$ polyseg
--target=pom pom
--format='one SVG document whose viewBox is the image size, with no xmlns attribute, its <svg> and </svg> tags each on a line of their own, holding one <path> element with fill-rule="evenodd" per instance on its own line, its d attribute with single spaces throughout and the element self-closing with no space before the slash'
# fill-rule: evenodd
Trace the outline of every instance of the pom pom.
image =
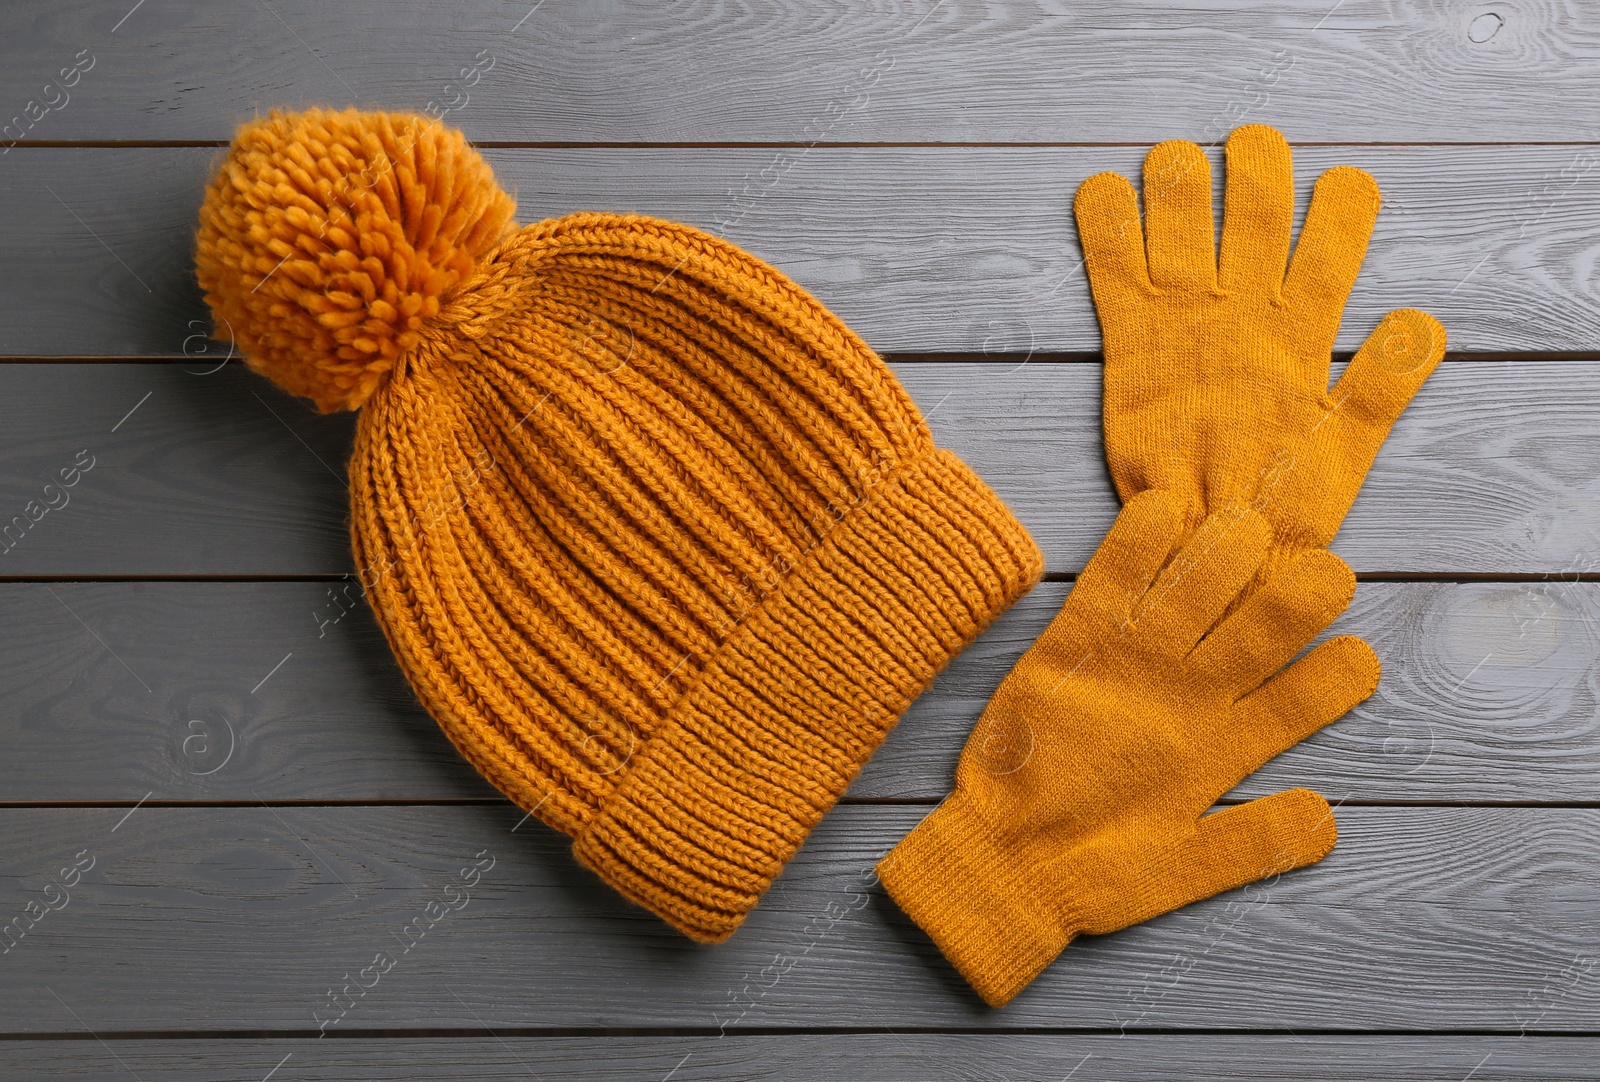
<svg viewBox="0 0 1600 1082">
<path fill-rule="evenodd" d="M 198 280 L 215 319 L 215 335 L 236 340 L 250 366 L 294 394 L 312 398 L 323 412 L 359 408 L 381 385 L 402 355 L 415 346 L 451 288 L 472 272 L 475 262 L 513 230 L 514 201 L 497 185 L 490 167 L 460 133 L 426 116 L 315 109 L 300 113 L 274 113 L 241 127 L 205 195 L 196 252 Z"/>
</svg>

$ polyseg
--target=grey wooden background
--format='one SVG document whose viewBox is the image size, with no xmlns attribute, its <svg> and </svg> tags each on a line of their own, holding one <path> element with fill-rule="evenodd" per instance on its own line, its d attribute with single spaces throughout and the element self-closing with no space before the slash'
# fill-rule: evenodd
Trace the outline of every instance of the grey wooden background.
<svg viewBox="0 0 1600 1082">
<path fill-rule="evenodd" d="M 1600 60 L 1600 10 L 1580 0 L 1352 0 L 1078 3 L 482 0 L 10 0 L 0 14 L 0 287 L 0 522 L 47 498 L 53 505 L 0 554 L 0 921 L 44 903 L 46 916 L 0 960 L 0 1075 L 9 1078 L 1157 1079 L 1600 1079 Z M 210 342 L 189 259 L 200 188 L 236 122 L 270 106 L 445 108 L 517 190 L 524 220 L 585 207 L 650 212 L 718 231 L 788 270 L 887 354 L 936 430 L 1011 501 L 1047 550 L 1051 577 L 950 668 L 911 712 L 742 931 L 724 946 L 698 949 L 609 894 L 568 858 L 563 838 L 524 818 L 463 764 L 412 698 L 350 583 L 341 467 L 353 428 L 283 396 Z M 1348 354 L 1388 308 L 1420 305 L 1447 323 L 1453 351 L 1392 436 L 1335 545 L 1363 580 L 1340 629 L 1369 636 L 1386 664 L 1375 698 L 1245 782 L 1230 800 L 1308 784 L 1337 804 L 1341 842 L 1325 863 L 1071 948 L 1006 1011 L 988 1011 L 870 881 L 870 866 L 941 796 L 968 728 L 1000 677 L 1049 618 L 1115 512 L 1098 440 L 1098 336 L 1069 207 L 1081 179 L 1109 167 L 1134 175 L 1149 144 L 1176 136 L 1212 145 L 1237 123 L 1275 123 L 1296 146 L 1299 184 L 1344 161 L 1374 172 L 1386 204 L 1339 343 Z M 492 864 L 469 896 L 362 995 L 331 1008 L 329 995 L 399 937 L 473 860 Z M 76 466 L 66 498 L 43 487 Z"/>
</svg>

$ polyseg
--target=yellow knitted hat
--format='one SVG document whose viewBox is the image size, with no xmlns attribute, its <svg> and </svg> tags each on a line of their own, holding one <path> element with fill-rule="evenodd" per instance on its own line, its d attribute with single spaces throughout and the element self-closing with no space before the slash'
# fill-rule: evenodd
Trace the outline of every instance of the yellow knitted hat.
<svg viewBox="0 0 1600 1082">
<path fill-rule="evenodd" d="M 730 935 L 913 699 L 948 660 L 1039 578 L 1041 554 L 1001 501 L 952 453 L 936 448 L 916 408 L 879 358 L 847 327 L 783 274 L 733 246 L 689 227 L 639 216 L 583 213 L 516 228 L 513 202 L 461 134 L 421 116 L 314 110 L 245 124 L 207 192 L 198 239 L 197 270 L 220 335 L 236 339 L 251 367 L 328 411 L 361 408 L 349 470 L 354 558 L 375 613 L 415 691 L 459 751 L 513 801 L 574 838 L 575 856 L 618 890 L 699 941 Z"/>
</svg>

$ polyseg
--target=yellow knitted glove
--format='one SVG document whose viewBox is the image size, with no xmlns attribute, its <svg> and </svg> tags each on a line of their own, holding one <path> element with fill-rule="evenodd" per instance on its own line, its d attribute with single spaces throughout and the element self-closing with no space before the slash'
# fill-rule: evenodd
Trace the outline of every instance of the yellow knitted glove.
<svg viewBox="0 0 1600 1082">
<path fill-rule="evenodd" d="M 1257 124 L 1234 131 L 1226 143 L 1226 193 L 1219 265 L 1213 239 L 1212 184 L 1208 159 L 1198 146 L 1182 141 L 1163 142 L 1148 153 L 1144 169 L 1144 229 L 1132 184 L 1114 172 L 1092 176 L 1079 189 L 1074 205 L 1091 285 L 1103 332 L 1105 357 L 1104 436 L 1111 474 L 1123 500 L 1149 489 L 1163 489 L 1184 498 L 1188 527 L 1235 502 L 1252 507 L 1272 522 L 1276 543 L 1262 576 L 1297 552 L 1329 545 L 1391 426 L 1443 355 L 1446 334 L 1433 317 L 1409 308 L 1388 314 L 1329 393 L 1331 349 L 1379 209 L 1380 193 L 1371 175 L 1350 166 L 1331 169 L 1319 178 L 1292 263 L 1289 259 L 1295 192 L 1290 148 L 1279 132 Z"/>
<path fill-rule="evenodd" d="M 1227 619 L 1216 622 L 1256 572 L 1268 549 L 1272 528 L 1250 509 L 1213 515 L 1169 563 L 1184 528 L 1183 500 L 1154 490 L 1130 500 L 1055 619 L 999 686 L 962 753 L 954 792 L 877 865 L 888 892 L 990 1005 L 1002 1006 L 1024 987 L 1078 934 L 1111 932 L 1226 890 L 1322 859 L 1337 838 L 1329 806 L 1319 795 L 1299 788 L 1203 815 L 1227 791 L 1269 759 L 1348 711 L 1375 690 L 1381 666 L 1368 645 L 1352 636 L 1334 638 L 1277 672 L 1349 604 L 1354 576 L 1335 555 L 1314 549 L 1288 562 Z"/>
</svg>

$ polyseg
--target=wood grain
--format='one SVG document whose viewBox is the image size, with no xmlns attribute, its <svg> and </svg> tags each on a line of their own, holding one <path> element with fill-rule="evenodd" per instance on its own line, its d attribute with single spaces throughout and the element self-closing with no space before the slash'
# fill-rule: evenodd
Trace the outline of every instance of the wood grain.
<svg viewBox="0 0 1600 1082">
<path fill-rule="evenodd" d="M 1150 142 L 1175 136 L 1212 140 L 1239 122 L 1268 119 L 1303 141 L 1509 142 L 1595 139 L 1600 31 L 1581 0 L 1555 0 L 1485 8 L 1422 0 L 1300 4 L 1277 0 L 1199 6 L 1147 0 L 1092 12 L 1058 0 L 1036 6 L 884 1 L 825 5 L 773 0 L 616 4 L 502 4 L 479 0 L 440 7 L 424 0 L 366 1 L 329 9 L 310 0 L 216 6 L 197 0 L 151 0 L 129 15 L 132 5 L 30 0 L 8 6 L 7 22 L 27 29 L 0 36 L 0 88 L 8 110 L 23 111 L 30 100 L 62 101 L 42 83 L 86 47 L 98 60 L 58 111 L 48 112 L 26 137 L 61 140 L 226 140 L 234 123 L 268 107 L 353 102 L 367 108 L 444 109 L 476 139 L 531 141 L 946 141 Z"/>
<path fill-rule="evenodd" d="M 1380 1078 L 1394 1082 L 1459 1082 L 1471 1072 L 1471 1082 L 1572 1082 L 1600 1078 L 1600 1051 L 1594 1038 L 1331 1035 L 1265 1036 L 1177 1034 L 1084 1035 L 891 1033 L 765 1036 L 525 1037 L 499 1030 L 495 1034 L 454 1037 L 318 1040 L 310 1038 L 132 1039 L 0 1042 L 0 1066 L 44 1082 L 99 1082 L 123 1069 L 168 1082 L 210 1082 L 218 1078 L 265 1078 L 276 1066 L 282 1076 L 306 1082 L 346 1082 L 349 1078 L 508 1079 L 591 1079 L 597 1082 L 686 1079 L 696 1082 L 743 1082 L 754 1077 L 777 1082 L 849 1079 L 867 1082 L 925 1082 L 929 1079 L 1071 1079 L 1075 1082 L 1167 1082 L 1174 1078 L 1205 1082 L 1345 1082 L 1352 1078 Z"/>
<path fill-rule="evenodd" d="M 349 509 L 344 466 L 353 432 L 352 416 L 323 417 L 237 365 L 221 368 L 197 361 L 188 364 L 0 365 L 0 542 L 0 573 L 86 575 L 131 573 L 280 575 L 342 573 L 352 567 L 345 525 Z M 83 454 L 92 465 L 68 492 L 60 509 L 28 512 L 30 503 L 62 503 L 62 496 L 45 492 Z"/>
<path fill-rule="evenodd" d="M 350 415 L 319 416 L 236 364 L 206 376 L 200 364 L 0 364 L 0 525 L 38 517 L 0 556 L 0 577 L 340 575 L 350 572 L 342 467 L 353 429 Z M 1600 445 L 1592 436 L 1600 391 L 1600 362 L 1447 363 L 1430 379 L 1388 440 L 1333 547 L 1361 573 L 1570 575 L 1600 571 Z M 1093 363 L 901 363 L 894 368 L 926 413 L 937 439 L 957 452 L 1006 499 L 1045 550 L 1052 573 L 1081 568 L 1111 523 L 1117 506 L 1106 474 L 1099 437 L 1099 367 Z M 83 451 L 95 460 L 59 511 L 27 514 L 28 506 Z"/>
<path fill-rule="evenodd" d="M 341 1031 L 690 1026 L 698 1032 L 828 1026 L 883 1028 L 1266 1029 L 1593 1033 L 1600 1013 L 1600 810 L 1506 808 L 1339 808 L 1340 843 L 1322 864 L 1176 912 L 1124 932 L 1077 943 L 1003 1013 L 987 1009 L 868 878 L 871 866 L 927 809 L 849 806 L 829 815 L 737 936 L 717 948 L 697 947 L 604 887 L 566 855 L 566 840 L 502 806 L 141 808 L 11 809 L 0 812 L 0 895 L 11 913 L 42 897 L 60 865 L 94 858 L 62 908 L 51 911 L 3 959 L 7 987 L 26 991 L 0 1000 L 0 1028 L 12 1033 L 255 1031 L 313 1035 L 324 1021 Z"/>
<path fill-rule="evenodd" d="M 0 407 L 0 931 L 0 1076 L 560 1078 L 1600 1079 L 1600 445 L 1593 439 L 1600 402 L 1600 21 L 1578 0 L 1468 6 L 1436 0 L 995 5 L 933 0 L 488 3 L 15 0 L 0 19 L 0 359 Z M 366 108 L 432 109 L 482 144 L 526 221 L 579 209 L 638 211 L 698 224 L 779 265 L 888 355 L 937 433 L 995 486 L 1037 536 L 1056 575 L 1079 569 L 1115 514 L 1099 442 L 1099 337 L 1071 214 L 1072 192 L 1093 172 L 1137 174 L 1146 149 L 1167 137 L 1214 143 L 1238 123 L 1272 122 L 1294 142 L 1301 209 L 1319 172 L 1349 162 L 1378 177 L 1386 203 L 1337 347 L 1348 353 L 1389 308 L 1422 306 L 1446 322 L 1453 352 L 1387 444 L 1334 548 L 1368 578 L 1336 630 L 1369 638 L 1387 667 L 1373 699 L 1242 783 L 1229 801 L 1308 784 L 1336 802 L 1341 842 L 1322 864 L 1071 948 L 1008 1010 L 987 1011 L 872 881 L 870 867 L 942 796 L 967 733 L 997 683 L 1071 589 L 1046 582 L 953 663 L 906 717 L 739 935 L 719 948 L 695 948 L 573 865 L 565 839 L 522 816 L 467 767 L 413 699 L 361 599 L 335 577 L 350 571 L 343 472 L 353 420 L 318 416 L 225 359 L 192 279 L 192 243 L 202 186 L 237 123 L 270 107 L 350 102 Z M 79 854 L 94 864 L 21 940 L 18 919 Z M 81 56 L 94 58 L 63 101 L 44 82 Z M 364 994 L 352 980 L 382 951 L 392 964 Z M 493 861 L 463 896 L 466 867 Z M 429 927 L 424 913 L 468 897 Z"/>
<path fill-rule="evenodd" d="M 1047 354 L 1098 350 L 1099 330 L 1084 275 L 1070 201 L 1082 179 L 1108 169 L 1138 178 L 1147 144 L 1115 147 L 839 147 L 802 150 L 704 148 L 488 150 L 503 185 L 517 194 L 524 222 L 586 208 L 640 212 L 692 223 L 730 239 L 786 271 L 849 322 L 876 350 L 893 353 Z M 1455 352 L 1594 351 L 1600 332 L 1600 149 L 1591 146 L 1441 147 L 1307 146 L 1295 153 L 1302 212 L 1316 176 L 1338 163 L 1371 170 L 1385 192 L 1385 206 L 1346 314 L 1338 349 L 1353 352 L 1387 310 L 1421 306 L 1443 320 Z M 218 356 L 193 277 L 192 246 L 203 185 L 220 151 L 213 148 L 18 148 L 0 159 L 8 197 L 0 206 L 0 356 L 186 356 L 205 368 Z"/>
<path fill-rule="evenodd" d="M 354 585 L 318 583 L 73 583 L 0 585 L 0 727 L 10 751 L 0 761 L 0 798 L 7 802 L 268 801 L 503 800 L 458 755 L 416 702 Z M 1600 782 L 1600 583 L 1363 583 L 1350 610 L 1331 630 L 1368 638 L 1386 663 L 1376 697 L 1325 731 L 1281 756 L 1239 787 L 1233 800 L 1302 784 L 1342 801 L 1594 803 Z M 1001 679 L 1058 609 L 1070 587 L 1046 582 L 956 660 L 914 706 L 863 771 L 846 799 L 936 800 L 945 796 L 970 729 Z"/>
<path fill-rule="evenodd" d="M 1294 786 L 1312 787 L 1333 801 L 1460 802 L 1592 802 L 1600 759 L 1600 584 L 1502 583 L 1362 583 L 1350 608 L 1328 633 L 1359 635 L 1373 645 L 1385 667 L 1376 695 L 1341 720 L 1277 758 L 1241 784 L 1228 799 L 1252 798 Z M 1055 614 L 1070 587 L 1048 582 L 1037 589 L 949 667 L 889 736 L 850 792 L 857 798 L 943 798 L 967 737 L 999 681 Z"/>
</svg>

